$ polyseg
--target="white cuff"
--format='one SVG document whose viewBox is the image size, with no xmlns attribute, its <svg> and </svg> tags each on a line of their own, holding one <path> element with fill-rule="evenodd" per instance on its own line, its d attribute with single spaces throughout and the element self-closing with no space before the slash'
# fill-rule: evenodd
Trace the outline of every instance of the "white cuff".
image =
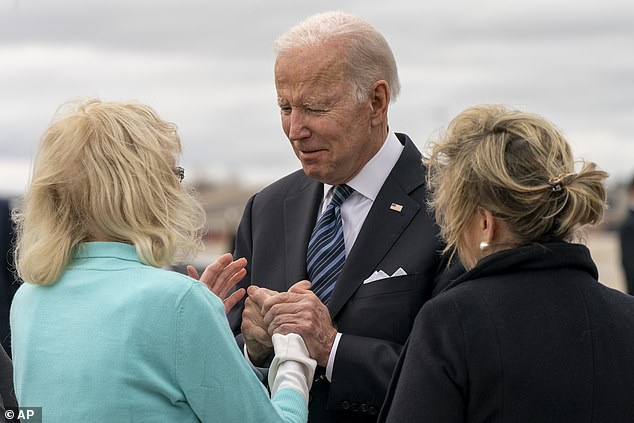
<svg viewBox="0 0 634 423">
<path fill-rule="evenodd" d="M 326 368 L 325 375 L 328 381 L 331 382 L 334 364 L 336 353 L 340 339 L 342 335 L 341 333 L 337 332 L 337 334 L 332 346 L 332 347 L 327 364 Z"/>
<path fill-rule="evenodd" d="M 286 335 L 274 334 L 272 339 L 275 355 L 270 367 L 268 377 L 269 386 L 271 390 L 271 396 L 274 396 L 277 391 L 284 388 L 291 388 L 301 393 L 304 397 L 307 405 L 309 397 L 309 390 L 312 385 L 316 364 L 316 360 L 310 358 L 308 351 L 303 340 L 300 335 L 292 333 Z"/>
</svg>

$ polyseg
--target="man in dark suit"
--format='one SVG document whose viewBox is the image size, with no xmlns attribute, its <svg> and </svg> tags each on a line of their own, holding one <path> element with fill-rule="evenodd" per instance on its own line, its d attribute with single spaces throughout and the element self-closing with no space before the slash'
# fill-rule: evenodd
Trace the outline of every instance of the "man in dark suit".
<svg viewBox="0 0 634 423">
<path fill-rule="evenodd" d="M 634 296 L 634 177 L 628 185 L 629 212 L 620 229 L 621 254 L 623 267 L 625 275 L 627 293 Z"/>
<path fill-rule="evenodd" d="M 430 298 L 437 274 L 445 267 L 440 264 L 438 230 L 426 209 L 425 170 L 418 150 L 408 136 L 388 130 L 388 106 L 398 95 L 399 85 L 394 57 L 386 41 L 375 29 L 359 18 L 339 12 L 329 12 L 309 18 L 281 36 L 276 44 L 275 80 L 283 130 L 303 168 L 270 185 L 249 200 L 237 233 L 235 256 L 248 258 L 247 275 L 240 286 L 251 286 L 244 306 L 233 309 L 229 318 L 252 363 L 264 367 L 271 354 L 270 336 L 275 331 L 300 333 L 319 366 L 309 405 L 309 422 L 375 422 L 398 357 L 420 307 Z M 306 279 L 312 281 L 312 291 L 294 283 Z"/>
</svg>

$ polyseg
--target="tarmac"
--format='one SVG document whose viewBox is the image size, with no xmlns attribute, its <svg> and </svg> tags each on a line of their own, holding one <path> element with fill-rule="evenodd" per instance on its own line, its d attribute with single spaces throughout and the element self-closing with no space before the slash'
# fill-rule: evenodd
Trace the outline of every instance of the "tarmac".
<svg viewBox="0 0 634 423">
<path fill-rule="evenodd" d="M 618 290 L 625 292 L 625 280 L 622 266 L 621 257 L 619 236 L 618 232 L 612 231 L 603 231 L 598 230 L 587 233 L 586 243 L 596 264 L 599 272 L 599 281 L 605 285 Z"/>
</svg>

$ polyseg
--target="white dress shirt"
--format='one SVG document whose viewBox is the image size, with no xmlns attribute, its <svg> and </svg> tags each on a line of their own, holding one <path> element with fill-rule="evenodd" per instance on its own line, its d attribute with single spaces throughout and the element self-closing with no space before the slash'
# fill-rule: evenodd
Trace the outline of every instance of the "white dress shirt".
<svg viewBox="0 0 634 423">
<path fill-rule="evenodd" d="M 390 132 L 382 147 L 368 162 L 355 177 L 345 184 L 349 186 L 355 190 L 344 202 L 340 208 L 342 219 L 346 257 L 348 256 L 375 199 L 388 176 L 401 155 L 404 147 L 394 133 Z M 326 369 L 326 378 L 331 381 L 336 353 L 342 334 L 337 333 L 329 358 Z M 332 198 L 332 186 L 324 183 L 324 198 L 321 205 L 321 211 L 317 219 L 324 213 Z"/>
</svg>

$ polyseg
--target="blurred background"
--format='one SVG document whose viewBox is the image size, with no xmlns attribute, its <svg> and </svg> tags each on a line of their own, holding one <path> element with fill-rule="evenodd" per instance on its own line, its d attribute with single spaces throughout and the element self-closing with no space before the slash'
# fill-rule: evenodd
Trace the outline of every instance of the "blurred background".
<svg viewBox="0 0 634 423">
<path fill-rule="evenodd" d="M 576 155 L 595 162 L 610 173 L 610 210 L 601 229 L 587 234 L 587 241 L 600 268 L 600 279 L 609 286 L 624 289 L 616 229 L 628 210 L 624 186 L 634 171 L 634 2 L 627 0 L 509 0 L 382 1 L 364 0 L 341 2 L 334 1 L 248 0 L 220 1 L 114 0 L 95 2 L 80 0 L 0 0 L 0 198 L 19 199 L 28 183 L 29 167 L 39 139 L 59 105 L 69 100 L 90 97 L 112 100 L 134 99 L 153 106 L 163 118 L 177 123 L 184 147 L 181 163 L 186 169 L 186 183 L 197 190 L 208 214 L 207 250 L 196 260 L 199 267 L 232 248 L 233 235 L 247 198 L 263 186 L 300 167 L 280 127 L 273 80 L 273 42 L 280 33 L 313 13 L 340 8 L 365 18 L 385 36 L 395 53 L 402 84 L 402 95 L 391 108 L 390 128 L 409 134 L 422 150 L 459 111 L 478 103 L 503 103 L 546 116 L 562 129 L 572 144 Z"/>
</svg>

